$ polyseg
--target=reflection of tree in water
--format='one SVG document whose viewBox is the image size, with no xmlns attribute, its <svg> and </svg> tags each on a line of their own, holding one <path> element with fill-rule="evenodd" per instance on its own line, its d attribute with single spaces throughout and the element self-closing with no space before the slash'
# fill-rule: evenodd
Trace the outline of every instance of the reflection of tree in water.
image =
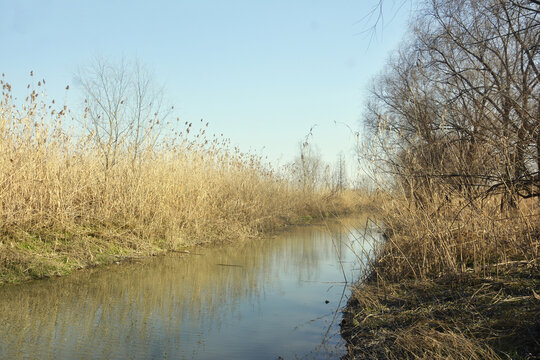
<svg viewBox="0 0 540 360">
<path fill-rule="evenodd" d="M 255 240 L 219 248 L 197 250 L 201 255 L 184 255 L 174 254 L 135 264 L 125 264 L 101 270 L 85 271 L 66 278 L 37 282 L 15 287 L 6 287 L 0 290 L 0 357 L 16 357 L 25 354 L 48 354 L 55 357 L 68 357 L 75 352 L 80 358 L 91 357 L 109 358 L 132 353 L 141 358 L 160 357 L 168 350 L 178 353 L 180 346 L 194 349 L 194 355 L 203 350 L 207 334 L 213 330 L 219 330 L 223 323 L 241 317 L 240 306 L 242 301 L 257 305 L 268 288 L 280 287 L 279 279 L 283 279 L 285 274 L 294 281 L 318 279 L 321 263 L 335 262 L 338 256 L 328 235 L 321 227 L 299 228 L 276 239 Z M 336 226 L 330 227 L 338 245 L 337 249 L 341 256 L 348 231 Z"/>
</svg>

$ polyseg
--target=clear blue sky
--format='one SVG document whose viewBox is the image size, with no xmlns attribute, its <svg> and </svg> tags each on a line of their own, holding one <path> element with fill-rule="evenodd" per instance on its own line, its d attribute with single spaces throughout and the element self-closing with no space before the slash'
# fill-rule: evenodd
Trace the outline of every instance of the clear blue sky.
<svg viewBox="0 0 540 360">
<path fill-rule="evenodd" d="M 298 144 L 314 123 L 314 141 L 328 161 L 334 161 L 340 151 L 352 155 L 352 137 L 344 126 L 335 126 L 334 121 L 343 122 L 358 130 L 367 86 L 372 76 L 381 70 L 390 51 L 395 48 L 405 32 L 410 5 L 398 9 L 399 0 L 386 0 L 384 30 L 379 28 L 376 39 L 371 39 L 371 33 L 361 33 L 376 21 L 366 17 L 378 0 L 282 0 L 266 1 L 250 0 L 146 1 L 0 0 L 0 69 L 15 89 L 23 89 L 30 80 L 29 73 L 32 69 L 37 78 L 46 78 L 48 96 L 68 103 L 73 107 L 80 100 L 74 74 L 79 66 L 86 64 L 97 54 L 111 59 L 136 57 L 154 71 L 156 80 L 165 85 L 167 97 L 175 106 L 182 121 L 196 121 L 202 118 L 210 122 L 212 133 L 223 133 L 242 149 L 259 152 L 283 163 L 292 159 L 297 154 Z M 72 89 L 67 95 L 64 89 L 69 83 Z"/>
</svg>

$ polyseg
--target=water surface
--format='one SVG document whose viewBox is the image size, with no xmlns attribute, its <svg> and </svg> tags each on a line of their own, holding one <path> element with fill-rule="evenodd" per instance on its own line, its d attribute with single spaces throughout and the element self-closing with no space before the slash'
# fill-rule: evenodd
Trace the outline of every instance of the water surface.
<svg viewBox="0 0 540 360">
<path fill-rule="evenodd" d="M 68 277 L 0 288 L 0 359 L 279 359 L 336 359 L 345 351 L 339 333 L 340 309 L 345 305 L 348 287 L 343 279 L 353 280 L 362 269 L 356 258 L 361 255 L 356 245 L 361 242 L 362 220 L 355 220 L 347 225 L 339 224 L 299 227 L 275 237 L 210 248 L 198 248 L 190 254 L 171 254 L 134 263 L 118 265 L 91 271 L 83 271 Z"/>
</svg>

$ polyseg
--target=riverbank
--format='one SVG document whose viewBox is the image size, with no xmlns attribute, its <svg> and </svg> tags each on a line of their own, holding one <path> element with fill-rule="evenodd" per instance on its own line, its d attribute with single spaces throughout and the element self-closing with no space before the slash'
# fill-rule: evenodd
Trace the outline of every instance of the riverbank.
<svg viewBox="0 0 540 360">
<path fill-rule="evenodd" d="M 359 211 L 366 205 L 367 198 L 362 194 L 350 191 L 338 194 L 306 204 L 304 208 L 290 209 L 285 215 L 273 216 L 262 219 L 254 219 L 250 222 L 232 221 L 225 219 L 200 219 L 211 224 L 216 233 L 206 238 L 195 232 L 186 230 L 170 235 L 170 238 L 142 237 L 131 229 L 122 229 L 115 226 L 100 225 L 96 226 L 78 226 L 74 224 L 67 228 L 57 229 L 39 229 L 39 231 L 14 231 L 2 234 L 0 241 L 0 284 L 15 284 L 38 279 L 67 275 L 74 271 L 90 267 L 100 266 L 173 252 L 188 252 L 191 247 L 198 245 L 257 239 L 270 233 L 275 233 L 294 225 L 309 224 L 325 218 L 348 214 Z"/>
<path fill-rule="evenodd" d="M 472 274 L 421 281 L 408 280 L 379 286 L 373 282 L 356 287 L 348 303 L 341 326 L 343 337 L 347 340 L 348 354 L 344 359 L 537 359 L 540 352 L 540 297 L 537 292 L 540 287 L 538 263 L 520 263 L 499 276 L 494 274 L 481 276 Z"/>
<path fill-rule="evenodd" d="M 463 207 L 458 200 L 437 200 L 421 209 L 404 205 L 404 199 L 386 199 L 387 204 L 381 207 L 380 212 L 385 224 L 386 238 L 378 247 L 370 275 L 355 285 L 345 310 L 341 328 L 342 335 L 347 343 L 348 353 L 342 359 L 537 359 L 540 349 L 540 265 L 538 256 L 539 234 L 536 201 L 522 201 L 517 208 L 502 210 L 492 198 L 472 208 Z"/>
</svg>

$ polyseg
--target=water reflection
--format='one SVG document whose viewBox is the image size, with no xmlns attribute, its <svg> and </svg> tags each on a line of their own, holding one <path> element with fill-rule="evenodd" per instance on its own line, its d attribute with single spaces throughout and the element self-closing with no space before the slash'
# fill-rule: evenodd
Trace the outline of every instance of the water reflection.
<svg viewBox="0 0 540 360">
<path fill-rule="evenodd" d="M 174 254 L 134 264 L 124 264 L 103 269 L 78 273 L 70 277 L 0 288 L 0 359 L 34 358 L 47 359 L 166 359 L 240 359 L 313 358 L 332 358 L 341 350 L 334 314 L 343 291 L 343 273 L 352 280 L 352 269 L 360 269 L 350 248 L 351 233 L 357 238 L 360 231 L 349 225 L 334 224 L 330 226 L 301 227 L 277 237 L 210 249 L 202 248 L 192 255 Z"/>
</svg>

